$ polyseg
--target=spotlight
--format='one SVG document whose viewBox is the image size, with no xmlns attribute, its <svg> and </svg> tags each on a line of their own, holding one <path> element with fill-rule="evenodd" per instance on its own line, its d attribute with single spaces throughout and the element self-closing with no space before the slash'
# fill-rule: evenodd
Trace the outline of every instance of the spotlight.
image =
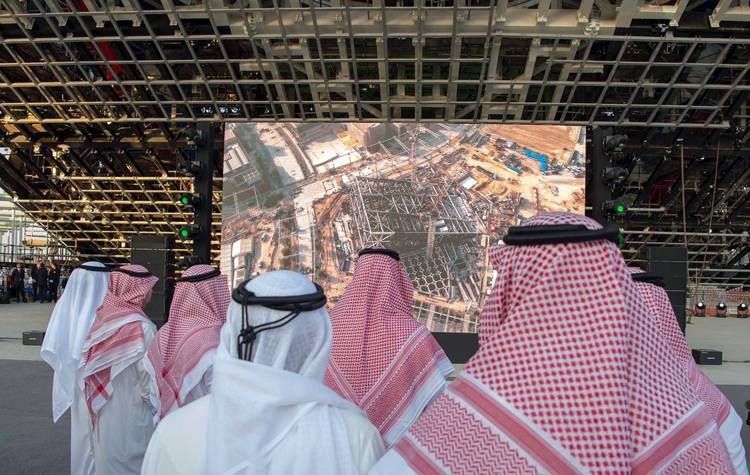
<svg viewBox="0 0 750 475">
<path fill-rule="evenodd" d="M 604 153 L 618 152 L 622 150 L 628 139 L 629 136 L 622 134 L 605 137 L 604 142 Z"/>
<path fill-rule="evenodd" d="M 611 187 L 620 185 L 625 182 L 628 176 L 628 170 L 622 167 L 609 167 L 604 169 L 602 176 L 603 181 Z"/>
<path fill-rule="evenodd" d="M 200 193 L 187 193 L 189 194 L 184 194 L 180 197 L 179 204 L 183 206 L 192 208 L 195 210 L 199 209 L 202 203 L 202 197 Z"/>
<path fill-rule="evenodd" d="M 695 305 L 694 315 L 698 317 L 705 317 L 706 311 L 706 306 L 704 302 L 700 301 Z"/>
<path fill-rule="evenodd" d="M 183 269 L 186 269 L 194 265 L 200 264 L 202 263 L 200 257 L 195 255 L 190 255 L 185 257 L 178 262 L 178 266 Z"/>
<path fill-rule="evenodd" d="M 743 302 L 738 305 L 737 310 L 737 317 L 740 318 L 748 318 L 749 314 L 748 313 L 748 305 Z"/>
<path fill-rule="evenodd" d="M 602 208 L 605 215 L 613 216 L 622 215 L 626 213 L 628 208 L 624 203 L 612 200 L 608 200 L 603 203 Z"/>
<path fill-rule="evenodd" d="M 727 314 L 727 307 L 726 303 L 722 302 L 719 302 L 716 306 L 716 317 L 721 318 L 726 318 Z"/>
<path fill-rule="evenodd" d="M 198 176 L 202 171 L 202 163 L 192 160 L 181 160 L 177 165 L 177 172 L 183 175 L 194 176 Z"/>
<path fill-rule="evenodd" d="M 200 226 L 192 224 L 190 225 L 185 225 L 180 228 L 178 233 L 180 238 L 184 240 L 193 239 L 199 236 L 202 230 Z"/>
<path fill-rule="evenodd" d="M 202 132 L 191 127 L 186 127 L 180 131 L 183 136 L 187 138 L 188 145 L 192 146 L 201 145 L 203 141 L 204 137 Z"/>
</svg>

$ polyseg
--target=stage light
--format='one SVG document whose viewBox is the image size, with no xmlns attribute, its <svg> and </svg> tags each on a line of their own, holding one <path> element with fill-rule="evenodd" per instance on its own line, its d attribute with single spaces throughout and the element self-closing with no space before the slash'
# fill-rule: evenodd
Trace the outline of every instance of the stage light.
<svg viewBox="0 0 750 475">
<path fill-rule="evenodd" d="M 184 175 L 191 176 L 197 176 L 201 174 L 202 168 L 201 163 L 193 160 L 181 160 L 177 165 L 177 172 Z"/>
<path fill-rule="evenodd" d="M 187 193 L 180 196 L 179 204 L 186 207 L 191 207 L 194 209 L 199 209 L 202 203 L 202 198 L 201 194 L 197 193 Z"/>
<path fill-rule="evenodd" d="M 726 304 L 723 302 L 719 302 L 721 303 L 717 304 L 717 309 L 722 310 L 726 310 Z"/>
<path fill-rule="evenodd" d="M 199 256 L 194 255 L 190 255 L 185 257 L 178 262 L 178 267 L 183 268 L 181 269 L 186 269 L 194 265 L 201 264 L 202 262 Z"/>
<path fill-rule="evenodd" d="M 699 302 L 696 304 L 696 308 L 699 309 L 705 309 L 705 304 L 703 302 Z"/>
<path fill-rule="evenodd" d="M 181 239 L 185 240 L 194 238 L 200 235 L 201 231 L 201 226 L 190 224 L 192 225 L 188 225 L 182 226 L 179 230 L 179 235 Z"/>
<path fill-rule="evenodd" d="M 748 313 L 748 305 L 743 302 L 738 305 L 737 310 L 737 317 L 740 318 L 747 318 L 750 316 Z"/>
<path fill-rule="evenodd" d="M 602 176 L 604 182 L 611 186 L 619 185 L 625 182 L 628 176 L 628 170 L 622 167 L 609 167 L 604 169 Z"/>
<path fill-rule="evenodd" d="M 617 135 L 614 135 L 604 138 L 604 153 L 616 152 L 621 151 L 628 139 L 628 135 L 621 134 Z"/>
<path fill-rule="evenodd" d="M 603 210 L 606 215 L 622 215 L 626 213 L 628 208 L 624 203 L 619 202 L 612 200 L 606 200 L 603 205 Z"/>
<path fill-rule="evenodd" d="M 727 307 L 726 303 L 722 302 L 719 302 L 716 306 L 716 316 L 720 318 L 725 318 L 727 315 Z"/>
<path fill-rule="evenodd" d="M 181 130 L 180 132 L 183 136 L 187 138 L 187 143 L 191 146 L 202 145 L 204 138 L 203 132 L 192 127 L 188 126 Z"/>
</svg>

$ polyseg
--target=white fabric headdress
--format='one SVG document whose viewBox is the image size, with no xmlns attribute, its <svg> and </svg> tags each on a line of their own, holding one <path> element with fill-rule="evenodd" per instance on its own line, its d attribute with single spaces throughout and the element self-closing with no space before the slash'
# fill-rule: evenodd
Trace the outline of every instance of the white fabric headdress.
<svg viewBox="0 0 750 475">
<path fill-rule="evenodd" d="M 361 413 L 356 406 L 340 397 L 323 384 L 332 342 L 332 328 L 325 308 L 302 313 L 284 326 L 259 333 L 253 345 L 252 362 L 238 358 L 238 336 L 242 328 L 242 305 L 232 300 L 217 351 L 209 406 L 209 419 L 206 437 L 206 458 L 202 473 L 213 474 L 239 473 L 252 474 L 272 474 L 269 463 L 274 448 L 288 437 L 295 437 L 302 448 L 314 439 L 319 446 L 329 447 L 327 451 L 299 450 L 290 461 L 296 469 L 294 473 L 319 474 L 348 474 L 354 471 L 347 431 L 339 410 L 350 410 Z M 301 274 L 287 271 L 272 271 L 246 283 L 245 289 L 259 296 L 294 296 L 312 294 L 317 290 L 314 284 Z M 278 320 L 288 313 L 253 304 L 247 308 L 250 323 L 253 327 Z"/>
<path fill-rule="evenodd" d="M 41 351 L 41 358 L 51 366 L 54 371 L 52 397 L 53 418 L 55 423 L 71 405 L 75 389 L 77 371 L 80 363 L 83 344 L 94 320 L 97 308 L 101 305 L 108 288 L 109 273 L 76 268 L 72 273 L 61 297 L 55 306 L 47 328 Z M 87 262 L 83 266 L 106 269 L 104 265 L 98 262 Z"/>
</svg>

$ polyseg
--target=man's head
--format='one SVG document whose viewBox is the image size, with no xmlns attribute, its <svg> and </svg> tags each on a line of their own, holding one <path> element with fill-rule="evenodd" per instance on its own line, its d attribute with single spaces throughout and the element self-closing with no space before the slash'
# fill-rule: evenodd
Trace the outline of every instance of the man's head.
<svg viewBox="0 0 750 475">
<path fill-rule="evenodd" d="M 307 300 L 302 305 L 313 309 L 302 311 L 296 316 L 291 315 L 295 312 L 287 308 L 279 310 L 256 304 L 243 305 L 235 293 L 229 308 L 227 321 L 222 329 L 221 343 L 234 358 L 240 356 L 238 338 L 242 332 L 249 333 L 248 328 L 252 327 L 255 336 L 250 357 L 251 362 L 305 375 L 319 381 L 323 381 L 330 353 L 332 340 L 332 329 L 325 306 L 325 299 L 318 287 L 303 275 L 295 272 L 280 270 L 261 275 L 245 283 L 246 294 L 258 297 L 279 297 L 278 301 L 281 305 L 295 297 L 304 296 Z"/>
<path fill-rule="evenodd" d="M 22 269 L 22 264 L 19 260 L 16 265 L 16 268 L 20 269 L 21 267 Z"/>
<path fill-rule="evenodd" d="M 150 300 L 152 295 L 152 289 L 158 280 L 158 278 L 154 276 L 143 266 L 132 264 L 128 264 L 113 270 L 109 283 L 108 295 L 105 299 L 105 303 L 109 302 L 113 306 L 133 308 L 133 309 L 145 307 Z"/>
</svg>

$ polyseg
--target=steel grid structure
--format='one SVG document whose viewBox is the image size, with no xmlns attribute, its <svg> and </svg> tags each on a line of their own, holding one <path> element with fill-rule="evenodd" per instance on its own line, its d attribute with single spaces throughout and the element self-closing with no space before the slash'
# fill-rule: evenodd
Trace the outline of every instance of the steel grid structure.
<svg viewBox="0 0 750 475">
<path fill-rule="evenodd" d="M 301 0 L 112 1 L 4 0 L 2 47 L 0 51 L 0 109 L 6 124 L 74 124 L 96 128 L 96 124 L 194 121 L 385 120 L 464 121 L 670 127 L 727 128 L 725 110 L 748 88 L 750 34 L 743 27 L 732 31 L 732 41 L 726 41 L 727 27 L 750 19 L 747 7 L 737 1 L 719 1 L 709 16 L 704 2 L 621 0 L 554 1 L 442 0 L 305 1 Z"/>
<path fill-rule="evenodd" d="M 17 202 L 76 251 L 91 256 L 123 258 L 120 238 L 136 232 L 167 233 L 190 217 L 171 204 L 185 184 L 173 175 L 182 142 L 177 131 L 193 122 L 292 121 L 403 121 L 543 123 L 612 126 L 629 135 L 629 186 L 624 195 L 633 209 L 622 223 L 626 229 L 651 236 L 633 240 L 625 255 L 638 256 L 639 242 L 670 243 L 681 222 L 678 146 L 685 154 L 688 246 L 695 257 L 690 266 L 717 282 L 747 267 L 747 240 L 706 242 L 707 227 L 739 235 L 750 220 L 747 162 L 735 161 L 749 150 L 750 13 L 744 0 L 580 0 L 379 0 L 375 1 L 199 0 L 0 0 L 0 145 L 11 151 L 0 159 L 0 186 L 15 195 Z M 734 248 L 743 255 L 737 259 L 720 257 Z M 711 168 L 717 146 L 722 166 Z M 708 176 L 719 173 L 715 193 Z"/>
<path fill-rule="evenodd" d="M 478 234 L 476 223 L 464 211 L 458 202 L 458 198 L 439 185 L 416 185 L 407 180 L 398 180 L 356 177 L 348 191 L 361 246 L 384 245 L 395 239 L 408 250 L 410 246 L 426 246 L 430 223 L 440 222 L 440 228 L 434 232 L 437 239 L 450 236 L 463 237 L 472 237 Z"/>
<path fill-rule="evenodd" d="M 687 237 L 689 282 L 693 284 L 698 282 L 709 283 L 729 288 L 746 285 L 750 277 L 750 268 L 746 267 L 750 256 L 750 237 L 747 231 L 741 233 L 717 232 L 708 233 L 694 232 L 683 233 L 679 231 L 655 231 L 647 229 L 644 230 L 623 230 L 628 246 L 622 250 L 626 258 L 635 265 L 645 265 L 644 248 L 648 246 L 684 246 L 684 237 Z"/>
<path fill-rule="evenodd" d="M 449 261 L 439 248 L 431 259 L 426 256 L 424 251 L 401 256 L 401 260 L 407 272 L 411 279 L 414 289 L 419 293 L 426 295 L 447 299 L 450 297 L 451 283 L 451 277 L 448 272 L 450 265 Z"/>
<path fill-rule="evenodd" d="M 692 283 L 702 281 L 727 286 L 747 285 L 750 281 L 750 236 L 748 232 L 750 220 L 750 158 L 734 151 L 722 154 L 720 150 L 693 152 L 687 158 L 681 146 L 675 146 L 658 155 L 648 152 L 631 156 L 624 165 L 629 169 L 629 176 L 617 199 L 628 205 L 631 209 L 621 223 L 627 243 L 622 253 L 637 263 L 643 260 L 645 246 L 686 246 L 688 250 L 688 266 Z M 683 226 L 683 199 L 685 222 Z"/>
<path fill-rule="evenodd" d="M 0 159 L 0 186 L 14 192 L 13 202 L 21 207 L 27 214 L 81 258 L 124 261 L 130 258 L 130 240 L 134 235 L 147 234 L 175 236 L 179 226 L 192 222 L 192 212 L 178 205 L 180 195 L 192 191 L 192 178 L 165 172 L 168 168 L 174 170 L 178 158 L 175 151 L 153 144 L 157 149 L 126 149 L 116 145 L 112 148 L 100 143 L 94 148 L 59 147 L 53 144 L 37 144 L 30 149 L 15 148 L 4 158 Z M 221 190 L 214 192 L 215 219 L 213 225 L 213 236 L 220 234 Z M 176 250 L 178 255 L 189 255 L 187 243 L 179 243 Z M 219 239 L 214 239 L 214 248 L 218 249 Z M 157 172 L 159 176 L 147 176 Z"/>
</svg>

